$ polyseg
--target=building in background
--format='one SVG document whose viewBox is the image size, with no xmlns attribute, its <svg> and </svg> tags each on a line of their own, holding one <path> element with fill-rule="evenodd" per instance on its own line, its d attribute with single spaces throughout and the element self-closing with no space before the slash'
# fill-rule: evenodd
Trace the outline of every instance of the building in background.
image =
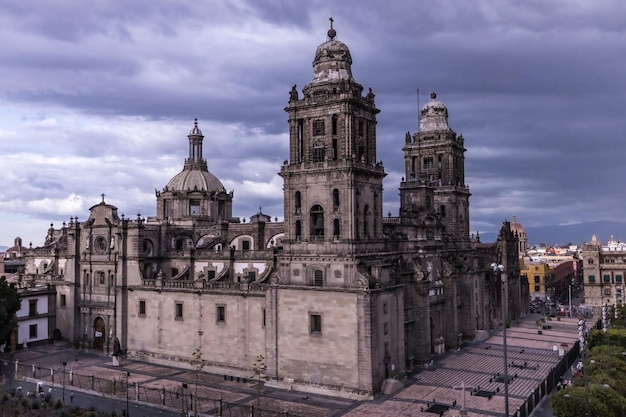
<svg viewBox="0 0 626 417">
<path fill-rule="evenodd" d="M 10 277 L 16 277 L 25 271 L 25 256 L 28 249 L 22 246 L 22 240 L 19 236 L 14 239 L 14 245 L 1 254 L 0 259 L 0 274 Z"/>
<path fill-rule="evenodd" d="M 526 276 L 528 281 L 529 291 L 531 300 L 536 300 L 549 301 L 554 293 L 551 286 L 553 279 L 553 269 L 545 262 L 540 260 L 536 261 L 532 261 L 524 259 L 520 270 L 521 275 Z"/>
<path fill-rule="evenodd" d="M 29 346 L 51 343 L 54 337 L 54 332 L 56 328 L 56 289 L 53 285 L 47 284 L 42 284 L 36 285 L 33 281 L 32 285 L 26 285 L 18 287 L 18 293 L 21 298 L 21 309 L 16 313 L 17 319 L 17 328 L 16 335 L 12 336 L 11 341 L 11 349 L 14 350 L 19 346 L 25 348 Z"/>
<path fill-rule="evenodd" d="M 606 244 L 602 244 L 594 234 L 591 241 L 582 247 L 581 258 L 583 269 L 583 279 L 585 304 L 592 309 L 596 317 L 601 317 L 601 308 L 604 303 L 611 305 L 621 305 L 624 301 L 624 279 L 626 272 L 626 243 L 617 240 L 612 237 Z"/>
</svg>

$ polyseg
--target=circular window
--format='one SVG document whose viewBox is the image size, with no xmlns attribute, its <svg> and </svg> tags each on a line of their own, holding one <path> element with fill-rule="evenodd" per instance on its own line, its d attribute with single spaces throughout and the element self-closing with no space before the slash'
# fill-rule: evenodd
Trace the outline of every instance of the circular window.
<svg viewBox="0 0 626 417">
<path fill-rule="evenodd" d="M 94 251 L 101 254 L 106 253 L 107 249 L 107 239 L 101 236 L 99 236 L 95 238 L 94 243 Z"/>
<path fill-rule="evenodd" d="M 143 242 L 143 254 L 144 256 L 148 256 L 152 255 L 153 247 L 153 246 L 152 242 L 148 239 L 144 239 Z"/>
</svg>

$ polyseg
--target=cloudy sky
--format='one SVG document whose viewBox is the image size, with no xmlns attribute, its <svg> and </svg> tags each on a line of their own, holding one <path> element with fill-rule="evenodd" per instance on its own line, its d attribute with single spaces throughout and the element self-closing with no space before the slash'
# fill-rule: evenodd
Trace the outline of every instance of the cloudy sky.
<svg viewBox="0 0 626 417">
<path fill-rule="evenodd" d="M 284 110 L 293 83 L 301 90 L 311 79 L 315 48 L 325 41 L 331 14 L 338 38 L 350 47 L 355 80 L 374 91 L 378 108 L 378 155 L 386 167 L 384 212 L 398 213 L 398 188 L 403 172 L 402 148 L 406 132 L 417 130 L 417 88 L 422 106 L 432 90 L 448 106 L 451 127 L 466 138 L 466 179 L 472 193 L 470 210 L 472 231 L 493 232 L 514 215 L 526 227 L 604 220 L 623 221 L 626 190 L 625 137 L 626 3 L 618 0 L 439 1 L 315 0 L 143 1 L 99 0 L 88 2 L 73 0 L 39 1 L 5 0 L 0 13 L 0 146 L 2 187 L 0 191 L 0 245 L 11 246 L 16 236 L 40 246 L 51 222 L 56 228 L 73 216 L 86 220 L 89 207 L 101 201 L 100 195 L 128 216 L 154 216 L 156 208 L 155 189 L 161 190 L 182 167 L 188 151 L 187 135 L 196 117 L 205 136 L 204 153 L 210 169 L 235 196 L 234 215 L 247 218 L 263 207 L 263 212 L 283 219 L 282 182 L 277 173 L 288 154 L 287 116 Z"/>
</svg>

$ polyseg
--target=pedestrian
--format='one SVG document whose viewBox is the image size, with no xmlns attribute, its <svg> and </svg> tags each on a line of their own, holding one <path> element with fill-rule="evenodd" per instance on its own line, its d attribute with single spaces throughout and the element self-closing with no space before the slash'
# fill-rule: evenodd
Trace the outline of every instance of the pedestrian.
<svg viewBox="0 0 626 417">
<path fill-rule="evenodd" d="M 71 404 L 73 404 L 74 394 L 74 393 L 72 390 L 69 395 L 70 396 L 70 400 Z"/>
</svg>

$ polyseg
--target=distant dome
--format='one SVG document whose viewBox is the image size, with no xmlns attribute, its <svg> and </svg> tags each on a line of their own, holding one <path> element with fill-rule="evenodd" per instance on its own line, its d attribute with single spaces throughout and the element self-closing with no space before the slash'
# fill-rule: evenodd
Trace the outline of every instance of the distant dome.
<svg viewBox="0 0 626 417">
<path fill-rule="evenodd" d="M 433 131 L 449 130 L 448 119 L 448 111 L 446 106 L 440 101 L 436 101 L 437 95 L 434 93 L 430 93 L 430 101 L 424 105 L 420 111 L 420 131 L 424 132 Z"/>
<path fill-rule="evenodd" d="M 207 171 L 197 170 L 184 170 L 172 178 L 169 182 L 167 186 L 168 191 L 183 191 L 194 190 L 212 192 L 221 192 L 226 190 L 220 180 L 211 173 Z"/>
<path fill-rule="evenodd" d="M 524 256 L 527 251 L 527 236 L 525 228 L 521 224 L 517 222 L 516 216 L 513 216 L 511 221 L 509 225 L 511 232 L 518 237 L 518 252 L 520 256 Z"/>
<path fill-rule="evenodd" d="M 516 232 L 521 236 L 526 234 L 526 230 L 525 229 L 521 224 L 516 221 L 516 217 L 514 215 L 513 218 L 511 222 L 510 223 L 510 229 L 512 232 Z"/>
</svg>

